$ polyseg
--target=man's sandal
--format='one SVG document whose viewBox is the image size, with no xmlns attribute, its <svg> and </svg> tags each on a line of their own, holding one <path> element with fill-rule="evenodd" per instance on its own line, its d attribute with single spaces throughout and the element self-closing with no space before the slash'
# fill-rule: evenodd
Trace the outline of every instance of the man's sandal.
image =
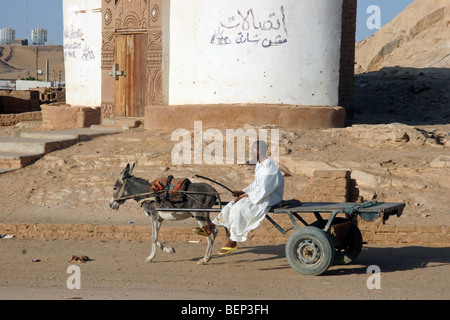
<svg viewBox="0 0 450 320">
<path fill-rule="evenodd" d="M 209 237 L 211 235 L 202 227 L 197 227 L 193 229 L 193 232 L 197 234 L 205 237 Z"/>
<path fill-rule="evenodd" d="M 222 247 L 218 253 L 218 255 L 226 255 L 231 253 L 239 249 L 238 248 L 237 246 L 233 247 Z"/>
</svg>

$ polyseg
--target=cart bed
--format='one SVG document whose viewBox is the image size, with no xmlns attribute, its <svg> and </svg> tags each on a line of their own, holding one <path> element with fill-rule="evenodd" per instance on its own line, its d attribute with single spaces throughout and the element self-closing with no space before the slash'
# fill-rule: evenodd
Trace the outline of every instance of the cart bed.
<svg viewBox="0 0 450 320">
<path fill-rule="evenodd" d="M 372 221 L 381 216 L 383 217 L 383 221 L 385 221 L 392 215 L 397 215 L 398 217 L 402 214 L 405 204 L 403 203 L 385 203 L 381 202 L 368 206 L 364 203 L 346 203 L 324 202 L 303 202 L 300 206 L 289 208 L 282 208 L 278 207 L 272 208 L 269 212 L 274 214 L 297 213 L 347 213 L 352 215 L 359 214 L 365 221 Z M 162 208 L 157 208 L 158 211 L 193 212 L 221 212 L 220 208 L 197 209 L 179 208 Z M 222 202 L 222 205 L 226 205 L 228 202 Z"/>
<path fill-rule="evenodd" d="M 385 203 L 381 202 L 368 206 L 364 203 L 345 203 L 323 202 L 304 202 L 301 206 L 290 208 L 276 208 L 270 211 L 276 214 L 281 213 L 338 213 L 359 214 L 361 218 L 367 221 L 372 221 L 381 216 L 385 222 L 389 216 L 394 215 L 400 216 L 406 204 L 402 203 Z"/>
</svg>

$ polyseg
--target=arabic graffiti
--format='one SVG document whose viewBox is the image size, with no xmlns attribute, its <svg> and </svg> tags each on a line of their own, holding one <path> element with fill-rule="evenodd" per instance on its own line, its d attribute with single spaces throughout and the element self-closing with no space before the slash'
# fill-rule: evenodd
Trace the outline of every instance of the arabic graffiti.
<svg viewBox="0 0 450 320">
<path fill-rule="evenodd" d="M 65 28 L 64 31 L 64 57 L 68 58 L 72 58 L 76 59 L 77 57 L 77 52 L 81 47 L 81 42 L 83 39 L 83 33 L 81 28 L 77 28 L 72 25 L 71 24 L 70 29 Z"/>
<path fill-rule="evenodd" d="M 236 15 L 229 17 L 226 22 L 220 21 L 220 26 L 215 30 L 210 42 L 213 45 L 219 45 L 246 44 L 244 43 L 257 45 L 260 44 L 264 48 L 268 48 L 272 46 L 280 45 L 287 43 L 288 33 L 286 26 L 286 16 L 282 5 L 278 11 L 271 12 L 266 19 L 261 21 L 256 17 L 253 9 L 248 9 L 245 14 L 238 9 Z"/>
<path fill-rule="evenodd" d="M 84 50 L 83 48 L 83 53 L 81 57 L 81 60 L 88 61 L 86 60 L 91 60 L 95 59 L 95 56 L 93 52 L 89 46 L 85 45 Z"/>
<path fill-rule="evenodd" d="M 84 34 L 82 28 L 75 27 L 74 25 L 71 25 L 70 28 L 64 28 L 64 57 L 79 60 L 86 61 L 96 59 L 93 50 L 85 43 Z M 84 46 L 81 45 L 84 43 Z"/>
</svg>

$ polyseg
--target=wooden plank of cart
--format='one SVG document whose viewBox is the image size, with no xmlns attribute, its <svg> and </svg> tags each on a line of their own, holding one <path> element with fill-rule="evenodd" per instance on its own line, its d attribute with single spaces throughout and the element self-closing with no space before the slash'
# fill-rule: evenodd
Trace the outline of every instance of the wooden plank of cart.
<svg viewBox="0 0 450 320">
<path fill-rule="evenodd" d="M 401 216 L 405 203 L 388 203 L 373 201 L 362 203 L 307 202 L 291 207 L 287 204 L 291 201 L 285 201 L 270 210 L 275 216 L 279 214 L 287 214 L 292 222 L 292 226 L 285 230 L 272 218 L 268 214 L 266 217 L 280 232 L 284 234 L 291 230 L 294 230 L 287 240 L 285 251 L 288 262 L 294 270 L 303 275 L 320 275 L 327 271 L 332 264 L 348 264 L 355 260 L 361 252 L 363 244 L 362 236 L 356 222 L 358 214 L 364 221 L 373 221 L 381 216 L 383 223 L 392 215 Z M 221 208 L 199 209 L 156 208 L 161 211 L 199 211 L 220 212 Z M 309 225 L 301 214 L 313 214 L 316 220 Z M 328 219 L 323 219 L 322 214 L 330 215 Z M 220 202 L 221 207 L 227 202 Z M 303 223 L 303 227 L 299 226 L 298 222 Z"/>
</svg>

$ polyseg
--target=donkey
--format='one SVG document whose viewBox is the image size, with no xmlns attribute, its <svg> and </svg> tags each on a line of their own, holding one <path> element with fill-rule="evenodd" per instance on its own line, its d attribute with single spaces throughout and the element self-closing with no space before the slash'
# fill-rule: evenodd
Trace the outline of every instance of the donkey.
<svg viewBox="0 0 450 320">
<path fill-rule="evenodd" d="M 131 199 L 140 202 L 147 216 L 150 218 L 152 226 L 152 249 L 150 254 L 145 261 L 150 262 L 154 259 L 157 245 L 163 252 L 171 253 L 175 252 L 173 248 L 166 247 L 158 241 L 158 233 L 163 220 L 178 221 L 193 217 L 198 223 L 202 227 L 210 223 L 210 212 L 193 212 L 157 211 L 156 208 L 171 208 L 202 209 L 210 209 L 215 204 L 217 192 L 213 187 L 205 183 L 191 183 L 186 191 L 187 197 L 186 201 L 182 202 L 172 203 L 166 200 L 155 197 L 149 198 L 151 190 L 151 184 L 146 180 L 131 175 L 135 165 L 134 163 L 131 167 L 128 163 L 124 170 L 120 173 L 119 177 L 114 186 L 113 198 L 110 202 L 110 207 L 116 211 L 126 200 Z M 211 258 L 212 247 L 218 230 L 214 230 L 207 239 L 207 246 L 205 256 L 197 263 L 200 265 L 207 264 Z"/>
</svg>

